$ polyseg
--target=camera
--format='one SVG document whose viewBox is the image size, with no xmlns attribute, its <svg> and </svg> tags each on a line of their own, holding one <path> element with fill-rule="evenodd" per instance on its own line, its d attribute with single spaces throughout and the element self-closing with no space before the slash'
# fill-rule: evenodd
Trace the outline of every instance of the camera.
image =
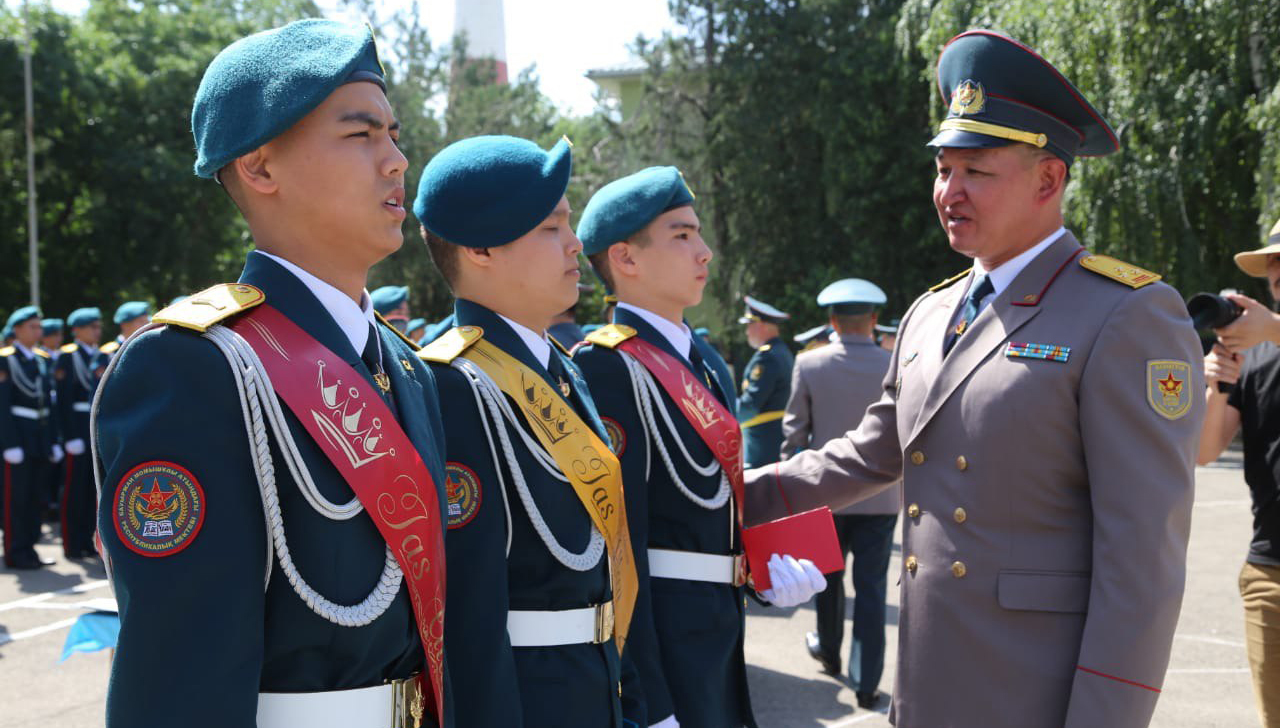
<svg viewBox="0 0 1280 728">
<path fill-rule="evenodd" d="M 1187 309 L 1197 330 L 1204 331 L 1218 329 L 1228 325 L 1243 313 L 1243 309 L 1237 304 L 1221 295 L 1205 292 L 1194 294 L 1187 302 Z"/>
</svg>

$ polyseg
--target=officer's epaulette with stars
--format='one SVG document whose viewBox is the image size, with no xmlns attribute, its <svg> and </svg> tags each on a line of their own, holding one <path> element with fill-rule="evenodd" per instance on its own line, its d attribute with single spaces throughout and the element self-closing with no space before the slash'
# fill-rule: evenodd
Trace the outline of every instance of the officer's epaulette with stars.
<svg viewBox="0 0 1280 728">
<path fill-rule="evenodd" d="M 585 340 L 589 343 L 611 349 L 636 336 L 638 332 L 634 328 L 621 324 L 609 324 L 589 333 Z"/>
<path fill-rule="evenodd" d="M 203 333 L 215 324 L 265 302 L 265 294 L 256 287 L 240 283 L 215 285 L 161 310 L 152 319 L 153 323 L 174 325 Z"/>
<path fill-rule="evenodd" d="M 404 342 L 410 346 L 413 351 L 419 351 L 421 347 L 384 318 L 381 314 L 375 311 L 374 313 L 375 317 L 399 338 Z"/>
<path fill-rule="evenodd" d="M 944 280 L 928 289 L 930 293 L 935 292 L 948 286 L 968 275 L 971 269 L 967 269 L 951 277 Z"/>
<path fill-rule="evenodd" d="M 75 342 L 62 345 L 59 350 L 63 353 L 69 354 L 75 352 L 78 346 Z"/>
<path fill-rule="evenodd" d="M 483 328 L 476 326 L 460 326 L 452 329 L 418 351 L 417 356 L 424 361 L 443 364 L 450 363 L 483 337 Z"/>
<path fill-rule="evenodd" d="M 1080 265 L 1085 269 L 1110 279 L 1137 289 L 1160 280 L 1160 275 L 1104 255 L 1091 254 L 1080 258 Z"/>
<path fill-rule="evenodd" d="M 16 352 L 16 348 L 12 346 L 7 346 L 0 349 L 0 357 L 7 357 L 12 355 Z"/>
</svg>

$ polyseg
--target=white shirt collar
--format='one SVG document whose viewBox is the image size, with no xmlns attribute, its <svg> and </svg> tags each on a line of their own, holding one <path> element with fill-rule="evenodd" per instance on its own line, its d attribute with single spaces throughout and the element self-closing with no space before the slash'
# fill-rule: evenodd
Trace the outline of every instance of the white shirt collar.
<svg viewBox="0 0 1280 728">
<path fill-rule="evenodd" d="M 510 326 L 544 369 L 548 368 L 551 351 L 551 345 L 547 340 L 545 332 L 540 334 L 519 323 L 501 314 L 496 314 Z"/>
<path fill-rule="evenodd" d="M 362 354 L 368 340 L 369 326 L 376 323 L 370 297 L 366 289 L 362 293 L 361 302 L 358 306 L 349 296 L 288 260 L 261 250 L 255 250 L 254 253 L 262 255 L 279 264 L 298 278 L 318 300 L 322 306 L 331 316 L 348 339 L 357 355 Z"/>
<path fill-rule="evenodd" d="M 631 311 L 643 319 L 665 337 L 674 349 L 687 360 L 692 346 L 692 333 L 688 326 L 683 323 L 678 325 L 652 312 L 625 302 L 619 302 L 616 308 Z"/>
<path fill-rule="evenodd" d="M 30 349 L 26 347 L 19 342 L 14 340 L 13 344 L 16 349 L 24 355 L 27 360 L 31 360 L 35 357 L 35 353 Z"/>
<path fill-rule="evenodd" d="M 1065 232 L 1065 227 L 1061 227 L 1032 247 L 990 271 L 986 271 L 978 259 L 974 259 L 973 271 L 975 276 L 979 274 L 987 274 L 992 283 L 994 295 L 998 295 L 1009 286 L 1021 271 L 1053 242 Z"/>
</svg>

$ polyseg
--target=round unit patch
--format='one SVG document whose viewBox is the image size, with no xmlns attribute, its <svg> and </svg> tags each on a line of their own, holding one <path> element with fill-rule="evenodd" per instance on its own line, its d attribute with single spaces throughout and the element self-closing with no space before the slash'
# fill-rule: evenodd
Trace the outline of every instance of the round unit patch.
<svg viewBox="0 0 1280 728">
<path fill-rule="evenodd" d="M 625 450 L 626 444 L 626 437 L 624 432 L 618 422 L 608 417 L 600 416 L 609 439 L 609 445 L 615 456 L 620 457 Z"/>
<path fill-rule="evenodd" d="M 163 461 L 151 461 L 139 465 L 127 473 L 117 486 L 113 503 L 113 518 L 118 536 L 123 544 L 136 553 L 150 557 L 161 557 L 176 554 L 190 545 L 200 530 L 205 516 L 206 504 L 202 488 L 190 472 L 174 463 Z"/>
<path fill-rule="evenodd" d="M 482 499 L 482 492 L 479 479 L 473 470 L 457 462 L 446 462 L 447 528 L 452 529 L 461 527 L 472 521 L 478 512 Z"/>
</svg>

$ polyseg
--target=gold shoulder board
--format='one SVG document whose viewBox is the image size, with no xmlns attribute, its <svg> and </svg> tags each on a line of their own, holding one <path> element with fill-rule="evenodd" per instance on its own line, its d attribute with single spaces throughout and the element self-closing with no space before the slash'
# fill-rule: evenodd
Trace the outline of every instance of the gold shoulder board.
<svg viewBox="0 0 1280 728">
<path fill-rule="evenodd" d="M 550 342 L 552 346 L 565 354 L 565 355 L 569 356 L 571 355 L 571 351 L 563 346 L 556 338 L 551 336 L 547 336 L 548 341 Z"/>
<path fill-rule="evenodd" d="M 16 352 L 16 348 L 12 346 L 7 346 L 0 349 L 0 357 L 6 357 L 10 356 Z"/>
<path fill-rule="evenodd" d="M 765 344 L 760 347 L 758 351 L 762 352 L 766 352 L 770 350 L 773 346 L 770 344 Z"/>
<path fill-rule="evenodd" d="M 112 341 L 103 345 L 99 348 L 100 352 L 107 354 L 111 354 L 115 352 L 119 347 L 120 343 L 116 341 Z"/>
<path fill-rule="evenodd" d="M 236 283 L 215 285 L 161 310 L 152 319 L 153 323 L 168 324 L 203 332 L 216 323 L 254 307 L 265 301 L 265 295 L 256 287 L 244 284 Z"/>
<path fill-rule="evenodd" d="M 1160 275 L 1104 255 L 1087 255 L 1080 259 L 1080 265 L 1090 271 L 1137 289 L 1161 279 Z"/>
<path fill-rule="evenodd" d="M 483 329 L 477 326 L 460 326 L 452 329 L 418 351 L 416 356 L 425 361 L 446 364 L 450 363 L 483 337 Z"/>
<path fill-rule="evenodd" d="M 621 324 L 609 324 L 594 331 L 587 335 L 586 341 L 592 344 L 604 347 L 612 350 L 627 340 L 636 336 L 638 332 L 634 328 Z"/>
<path fill-rule="evenodd" d="M 38 347 L 33 350 L 36 355 L 47 359 L 52 357 L 45 349 Z"/>
<path fill-rule="evenodd" d="M 375 311 L 374 313 L 377 320 L 387 327 L 393 333 L 404 342 L 410 346 L 413 351 L 419 351 L 421 347 L 384 318 L 381 314 Z"/>
<path fill-rule="evenodd" d="M 951 277 L 946 279 L 930 288 L 929 287 L 929 292 L 935 292 L 950 285 L 955 282 L 966 276 L 970 273 L 970 269 L 967 269 Z"/>
<path fill-rule="evenodd" d="M 71 353 L 75 352 L 78 347 L 76 343 L 72 342 L 64 345 L 59 349 L 63 353 Z"/>
</svg>

